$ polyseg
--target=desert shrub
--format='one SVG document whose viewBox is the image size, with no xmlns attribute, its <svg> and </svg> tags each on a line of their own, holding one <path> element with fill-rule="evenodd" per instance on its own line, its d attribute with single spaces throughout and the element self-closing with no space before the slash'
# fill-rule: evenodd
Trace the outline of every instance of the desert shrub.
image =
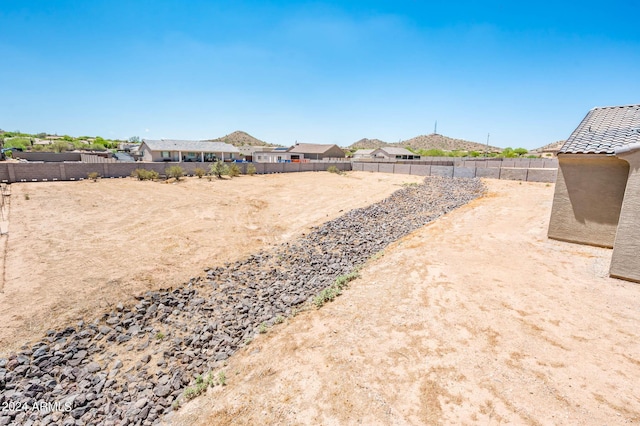
<svg viewBox="0 0 640 426">
<path fill-rule="evenodd" d="M 202 178 L 206 173 L 206 170 L 202 168 L 198 167 L 196 167 L 194 171 L 194 173 L 198 178 Z"/>
<path fill-rule="evenodd" d="M 27 137 L 16 137 L 9 139 L 5 140 L 5 144 L 4 144 L 6 148 L 14 148 L 27 149 L 31 147 L 31 139 Z"/>
<path fill-rule="evenodd" d="M 98 172 L 89 172 L 87 175 L 88 179 L 92 180 L 95 182 L 97 181 L 100 176 Z"/>
<path fill-rule="evenodd" d="M 240 175 L 240 169 L 238 165 L 234 163 L 232 163 L 232 164 L 228 166 L 228 168 L 227 172 L 228 176 L 232 178 Z"/>
<path fill-rule="evenodd" d="M 168 179 L 169 178 L 175 178 L 179 182 L 180 178 L 184 176 L 184 169 L 180 166 L 175 165 L 167 168 L 165 172 Z"/>
<path fill-rule="evenodd" d="M 141 169 L 136 169 L 132 172 L 131 176 L 136 178 L 141 181 L 146 180 L 155 180 L 159 178 L 159 173 L 153 170 Z"/>
<path fill-rule="evenodd" d="M 64 140 L 58 140 L 47 146 L 48 149 L 54 152 L 59 153 L 64 152 L 69 150 L 69 145 L 68 141 Z"/>
<path fill-rule="evenodd" d="M 220 179 L 222 179 L 222 176 L 228 173 L 228 168 L 224 163 L 220 161 L 217 161 L 210 166 L 210 170 L 211 174 L 219 178 Z"/>
<path fill-rule="evenodd" d="M 246 174 L 252 176 L 257 172 L 256 168 L 253 164 L 249 164 L 246 169 Z"/>
<path fill-rule="evenodd" d="M 327 167 L 327 171 L 330 173 L 338 174 L 342 174 L 343 172 L 340 170 L 334 165 Z"/>
</svg>

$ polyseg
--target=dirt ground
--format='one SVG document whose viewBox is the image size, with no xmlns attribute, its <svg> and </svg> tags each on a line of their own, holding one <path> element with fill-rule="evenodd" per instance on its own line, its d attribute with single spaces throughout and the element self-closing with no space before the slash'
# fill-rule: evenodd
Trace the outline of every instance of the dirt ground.
<svg viewBox="0 0 640 426">
<path fill-rule="evenodd" d="M 133 179 L 109 179 L 98 181 L 23 183 L 12 184 L 8 220 L 0 223 L 0 228 L 10 233 L 0 237 L 0 316 L 0 357 L 29 341 L 39 341 L 44 331 L 79 319 L 92 320 L 98 313 L 120 302 L 131 303 L 131 296 L 153 289 L 177 286 L 202 273 L 204 267 L 221 265 L 298 235 L 353 208 L 362 207 L 383 199 L 404 184 L 423 180 L 416 176 L 354 172 L 344 176 L 324 172 L 247 176 L 223 180 L 189 178 L 177 184 L 137 181 Z"/>
<path fill-rule="evenodd" d="M 606 277 L 612 251 L 548 240 L 546 236 L 554 185 L 487 180 L 489 194 L 425 227 L 388 248 L 384 256 L 370 263 L 342 296 L 319 310 L 308 310 L 270 329 L 230 359 L 225 369 L 227 385 L 209 389 L 207 394 L 190 402 L 166 420 L 173 424 L 327 424 L 403 425 L 408 424 L 577 424 L 590 425 L 640 423 L 640 285 Z"/>
</svg>

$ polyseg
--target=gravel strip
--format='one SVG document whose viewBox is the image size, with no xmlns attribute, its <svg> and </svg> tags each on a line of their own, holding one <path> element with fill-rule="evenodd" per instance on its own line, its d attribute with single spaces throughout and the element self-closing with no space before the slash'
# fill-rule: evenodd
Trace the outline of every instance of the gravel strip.
<svg viewBox="0 0 640 426">
<path fill-rule="evenodd" d="M 148 292 L 138 297 L 135 306 L 119 305 L 90 323 L 81 322 L 60 330 L 50 330 L 40 342 L 26 346 L 20 352 L 0 361 L 0 424 L 43 425 L 53 424 L 72 425 L 96 424 L 100 425 L 157 424 L 165 414 L 171 411 L 197 376 L 220 368 L 228 357 L 248 342 L 262 329 L 286 317 L 340 277 L 354 271 L 390 244 L 444 214 L 482 195 L 485 189 L 478 179 L 428 177 L 422 185 L 404 187 L 382 201 L 365 208 L 355 209 L 295 240 L 256 254 L 238 262 L 206 270 L 206 275 L 193 279 L 179 288 Z"/>
</svg>

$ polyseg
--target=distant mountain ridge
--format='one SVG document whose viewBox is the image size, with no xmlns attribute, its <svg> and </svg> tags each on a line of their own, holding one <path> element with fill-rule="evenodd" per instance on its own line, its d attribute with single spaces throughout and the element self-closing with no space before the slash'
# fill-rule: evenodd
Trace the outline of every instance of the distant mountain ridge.
<svg viewBox="0 0 640 426">
<path fill-rule="evenodd" d="M 561 149 L 564 144 L 567 141 L 563 140 L 559 140 L 559 141 L 554 142 L 538 148 L 530 151 L 532 152 L 556 152 Z"/>
<path fill-rule="evenodd" d="M 491 152 L 502 152 L 502 148 L 497 147 L 469 141 L 457 139 L 434 133 L 429 135 L 420 135 L 413 138 L 395 143 L 390 143 L 382 141 L 378 139 L 362 139 L 349 146 L 350 149 L 376 149 L 385 146 L 410 148 L 416 150 L 424 150 L 437 149 L 445 151 L 475 151 L 482 152 L 488 149 Z"/>
<path fill-rule="evenodd" d="M 364 138 L 347 147 L 353 149 L 376 149 L 385 146 L 390 146 L 391 144 L 378 139 L 370 139 Z"/>
<path fill-rule="evenodd" d="M 277 145 L 266 142 L 256 138 L 249 134 L 243 131 L 235 131 L 227 135 L 214 139 L 210 139 L 210 141 L 214 141 L 223 142 L 236 146 L 277 146 Z"/>
</svg>

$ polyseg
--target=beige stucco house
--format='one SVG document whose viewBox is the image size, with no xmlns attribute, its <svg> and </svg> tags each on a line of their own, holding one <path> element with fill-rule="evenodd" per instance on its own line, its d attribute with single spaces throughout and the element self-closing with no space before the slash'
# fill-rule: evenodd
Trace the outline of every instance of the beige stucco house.
<svg viewBox="0 0 640 426">
<path fill-rule="evenodd" d="M 341 148 L 334 144 L 317 144 L 299 143 L 288 150 L 289 153 L 296 154 L 302 154 L 304 159 L 313 160 L 325 160 L 341 158 L 345 158 L 345 152 Z"/>
<path fill-rule="evenodd" d="M 254 155 L 253 162 L 264 163 L 300 162 L 307 162 L 304 158 L 304 154 L 298 153 L 293 153 L 289 152 L 289 148 L 276 148 L 269 151 L 259 152 Z"/>
<path fill-rule="evenodd" d="M 369 160 L 373 159 L 372 152 L 373 154 L 374 149 L 358 149 L 353 153 L 352 158 L 354 160 Z"/>
<path fill-rule="evenodd" d="M 613 248 L 610 276 L 640 282 L 640 105 L 621 106 L 593 108 L 586 116 L 558 152 L 559 167 L 548 233 L 550 238 L 571 242 Z"/>
<path fill-rule="evenodd" d="M 382 147 L 375 150 L 371 153 L 372 157 L 379 159 L 392 160 L 420 160 L 420 155 L 414 153 L 405 148 L 401 147 Z"/>
<path fill-rule="evenodd" d="M 209 162 L 219 160 L 225 160 L 234 159 L 239 157 L 240 152 L 235 146 L 221 142 L 202 141 L 172 140 L 165 139 L 161 140 L 150 140 L 144 139 L 140 146 L 139 153 L 142 161 L 155 162 Z"/>
</svg>

